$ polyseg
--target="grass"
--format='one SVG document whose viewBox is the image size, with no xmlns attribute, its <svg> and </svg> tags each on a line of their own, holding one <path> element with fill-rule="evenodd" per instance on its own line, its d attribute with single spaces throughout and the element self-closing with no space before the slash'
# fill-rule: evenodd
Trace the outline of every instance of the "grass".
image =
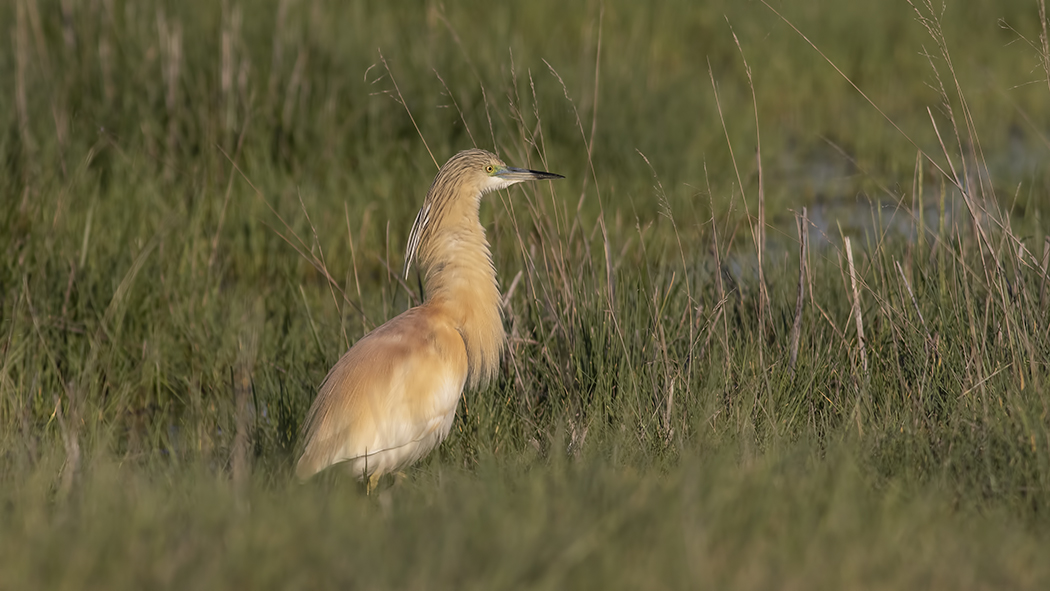
<svg viewBox="0 0 1050 591">
<path fill-rule="evenodd" d="M 340 487 L 254 481 L 243 496 L 234 495 L 227 479 L 199 466 L 170 470 L 127 469 L 110 462 L 95 464 L 75 500 L 57 507 L 39 503 L 50 485 L 41 474 L 5 493 L 21 510 L 5 517 L 4 556 L 7 581 L 29 581 L 52 588 L 231 587 L 563 588 L 568 587 L 650 588 L 691 587 L 699 583 L 722 588 L 901 588 L 1034 587 L 1047 576 L 1041 547 L 1047 539 L 1014 513 L 1003 508 L 983 511 L 957 506 L 939 478 L 920 486 L 897 478 L 873 487 L 863 468 L 841 455 L 817 461 L 806 444 L 774 454 L 766 453 L 742 461 L 736 452 L 712 449 L 687 457 L 669 472 L 602 457 L 552 466 L 546 462 L 488 458 L 468 474 L 448 465 L 420 471 L 388 497 L 375 501 Z"/>
<path fill-rule="evenodd" d="M 1049 51 L 1038 5 L 995 2 L 865 8 L 818 2 L 799 7 L 755 4 L 432 5 L 407 15 L 362 4 L 101 2 L 84 4 L 20 0 L 0 8 L 0 29 L 10 31 L 11 50 L 0 55 L 0 193 L 0 406 L 0 588 L 366 587 L 371 588 L 696 588 L 1042 588 L 1050 576 L 1042 556 L 1050 534 L 1050 428 L 1046 131 Z M 419 297 L 416 283 L 397 281 L 406 234 L 438 161 L 472 144 L 499 151 L 509 163 L 564 173 L 568 180 L 491 196 L 482 211 L 505 293 L 509 349 L 496 384 L 464 395 L 452 436 L 402 483 L 371 498 L 338 473 L 301 486 L 291 478 L 300 423 L 322 377 L 348 345 Z"/>
</svg>

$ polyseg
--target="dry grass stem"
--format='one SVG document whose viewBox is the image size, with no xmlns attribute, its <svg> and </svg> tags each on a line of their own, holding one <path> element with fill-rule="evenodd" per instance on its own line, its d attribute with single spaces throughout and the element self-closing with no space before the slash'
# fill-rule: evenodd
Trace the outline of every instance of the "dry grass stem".
<svg viewBox="0 0 1050 591">
<path fill-rule="evenodd" d="M 850 238 L 846 236 L 845 240 L 845 249 L 847 257 L 850 282 L 852 290 L 852 311 L 855 321 L 858 343 L 858 350 L 865 376 L 867 376 L 869 369 L 864 334 L 864 329 L 859 289 L 856 274 L 851 245 Z"/>
<path fill-rule="evenodd" d="M 808 248 L 808 228 L 807 209 L 803 207 L 801 214 L 796 213 L 796 225 L 799 238 L 799 258 L 800 264 L 795 313 L 790 339 L 789 371 L 794 375 L 798 353 L 802 327 L 805 293 L 805 280 L 807 268 Z"/>
</svg>

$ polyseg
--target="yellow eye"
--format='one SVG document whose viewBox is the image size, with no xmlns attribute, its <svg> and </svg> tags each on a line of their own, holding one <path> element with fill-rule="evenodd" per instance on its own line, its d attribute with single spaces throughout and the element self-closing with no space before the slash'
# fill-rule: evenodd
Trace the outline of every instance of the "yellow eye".
<svg viewBox="0 0 1050 591">
<path fill-rule="evenodd" d="M 486 166 L 486 172 L 490 174 L 494 173 L 495 172 L 495 168 L 494 166 L 490 164 L 491 165 Z"/>
</svg>

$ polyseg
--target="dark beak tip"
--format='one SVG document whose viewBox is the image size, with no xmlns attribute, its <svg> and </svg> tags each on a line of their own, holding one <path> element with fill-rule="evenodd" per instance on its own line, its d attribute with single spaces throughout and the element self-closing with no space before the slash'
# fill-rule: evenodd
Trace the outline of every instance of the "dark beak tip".
<svg viewBox="0 0 1050 591">
<path fill-rule="evenodd" d="M 559 174 L 543 171 L 537 171 L 529 170 L 526 172 L 533 174 L 539 180 L 547 180 L 560 179 L 565 178 L 564 176 Z"/>
<path fill-rule="evenodd" d="M 549 180 L 566 178 L 562 175 L 544 171 L 539 171 L 521 168 L 508 167 L 506 172 L 531 175 L 533 180 Z"/>
</svg>

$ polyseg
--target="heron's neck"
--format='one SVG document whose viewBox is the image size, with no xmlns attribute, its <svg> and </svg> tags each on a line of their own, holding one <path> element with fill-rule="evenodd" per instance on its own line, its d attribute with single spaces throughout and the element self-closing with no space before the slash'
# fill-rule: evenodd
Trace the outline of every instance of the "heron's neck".
<svg viewBox="0 0 1050 591">
<path fill-rule="evenodd" d="M 505 339 L 501 311 L 501 296 L 488 244 L 483 229 L 475 214 L 473 220 L 465 219 L 460 223 L 447 225 L 434 235 L 427 246 L 425 260 L 420 261 L 425 274 L 426 294 L 425 305 L 442 307 L 453 319 L 465 343 L 469 366 L 468 383 L 473 387 L 485 384 L 494 377 L 497 371 Z"/>
</svg>

